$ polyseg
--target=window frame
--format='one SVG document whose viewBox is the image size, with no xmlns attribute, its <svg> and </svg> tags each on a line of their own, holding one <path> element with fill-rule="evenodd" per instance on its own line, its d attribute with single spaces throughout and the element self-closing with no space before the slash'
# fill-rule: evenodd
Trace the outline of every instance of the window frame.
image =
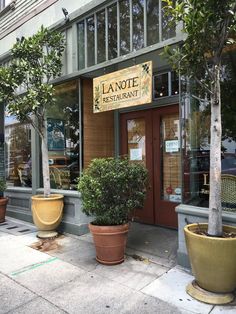
<svg viewBox="0 0 236 314">
<path fill-rule="evenodd" d="M 84 56 L 86 57 L 88 53 L 87 40 L 87 24 L 86 22 L 88 17 L 94 16 L 95 25 L 94 36 L 94 47 L 96 48 L 98 44 L 97 40 L 97 31 L 96 26 L 97 16 L 101 11 L 105 11 L 105 36 L 106 60 L 102 62 L 98 62 L 97 54 L 97 50 L 95 48 L 95 64 L 90 66 L 89 67 L 86 59 L 84 68 L 78 68 L 78 70 L 86 70 L 91 67 L 102 64 L 107 61 L 112 62 L 121 56 L 120 41 L 120 15 L 119 17 L 120 9 L 120 2 L 123 0 L 111 0 L 113 1 L 106 2 L 106 4 L 98 7 L 90 11 L 81 18 L 76 21 L 77 31 L 77 40 L 78 38 L 78 27 L 79 23 L 84 22 L 85 29 L 84 48 Z M 162 9 L 161 4 L 161 0 L 158 0 L 157 4 L 159 12 L 159 40 L 157 43 L 150 45 L 147 44 L 147 0 L 143 0 L 144 4 L 143 23 L 144 37 L 143 47 L 134 51 L 133 46 L 133 0 L 129 0 L 129 15 L 130 25 L 129 29 L 130 39 L 130 45 L 129 50 L 126 55 L 122 55 L 122 57 L 134 54 L 139 51 L 142 52 L 143 49 L 147 49 L 147 47 L 154 47 L 155 45 L 159 45 L 164 46 L 164 44 L 167 40 L 167 42 L 176 40 L 179 36 L 179 26 L 177 23 L 175 30 L 175 36 L 164 40 L 162 38 L 162 16 L 161 11 Z M 117 57 L 112 59 L 108 59 L 108 8 L 115 5 L 117 10 Z"/>
</svg>

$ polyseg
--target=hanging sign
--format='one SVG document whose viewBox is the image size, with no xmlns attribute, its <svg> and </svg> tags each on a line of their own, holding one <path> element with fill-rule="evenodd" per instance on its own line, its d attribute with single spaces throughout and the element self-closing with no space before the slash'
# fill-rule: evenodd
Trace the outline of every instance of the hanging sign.
<svg viewBox="0 0 236 314">
<path fill-rule="evenodd" d="M 152 62 L 150 61 L 118 71 L 93 79 L 93 109 L 94 113 L 106 111 L 149 103 L 152 101 Z"/>
</svg>

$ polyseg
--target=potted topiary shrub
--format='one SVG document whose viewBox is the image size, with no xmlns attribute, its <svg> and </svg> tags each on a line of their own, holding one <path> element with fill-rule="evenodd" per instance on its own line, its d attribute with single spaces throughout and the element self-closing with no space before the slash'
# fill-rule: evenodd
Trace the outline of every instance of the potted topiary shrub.
<svg viewBox="0 0 236 314">
<path fill-rule="evenodd" d="M 48 153 L 47 132 L 47 108 L 54 105 L 55 101 L 53 85 L 49 82 L 60 75 L 62 66 L 62 56 L 65 46 L 65 40 L 62 33 L 50 30 L 42 26 L 40 30 L 31 37 L 18 39 L 11 51 L 11 61 L 8 67 L 0 66 L 0 103 L 6 104 L 8 113 L 16 117 L 19 122 L 31 124 L 40 137 L 41 143 L 42 169 L 44 194 L 32 196 L 32 213 L 34 222 L 40 231 L 37 237 L 51 237 L 58 234 L 54 231 L 60 223 L 62 216 L 63 204 L 63 195 L 57 194 L 51 194 Z M 24 91 L 22 95 L 18 96 L 19 88 Z"/>
<path fill-rule="evenodd" d="M 126 158 L 99 158 L 92 161 L 89 167 L 85 170 L 78 183 L 78 191 L 81 192 L 82 206 L 82 211 L 86 214 L 94 217 L 94 221 L 88 225 L 93 237 L 96 249 L 96 257 L 97 261 L 103 264 L 110 265 L 118 264 L 123 262 L 127 235 L 129 227 L 128 221 L 130 213 L 136 208 L 142 207 L 146 196 L 147 174 L 147 170 L 143 164 L 137 163 L 132 163 Z"/>
<path fill-rule="evenodd" d="M 166 13 L 171 17 L 172 24 L 182 22 L 185 38 L 181 44 L 173 49 L 165 47 L 165 54 L 174 69 L 178 69 L 180 74 L 194 81 L 197 86 L 199 99 L 205 103 L 211 113 L 210 136 L 210 180 L 208 224 L 191 224 L 184 227 L 187 248 L 193 273 L 196 280 L 187 286 L 187 291 L 190 295 L 203 302 L 214 304 L 230 303 L 234 298 L 234 292 L 236 288 L 236 228 L 232 226 L 222 226 L 222 206 L 221 202 L 222 192 L 221 186 L 222 180 L 221 172 L 222 136 L 221 107 L 221 83 L 224 76 L 223 57 L 228 50 L 235 49 L 236 13 L 236 0 L 215 1 L 193 0 L 164 0 Z"/>
<path fill-rule="evenodd" d="M 8 198 L 3 196 L 3 194 L 6 189 L 6 185 L 5 180 L 4 181 L 1 177 L 0 179 L 0 223 L 4 222 L 5 220 L 6 209 L 8 201 Z"/>
</svg>

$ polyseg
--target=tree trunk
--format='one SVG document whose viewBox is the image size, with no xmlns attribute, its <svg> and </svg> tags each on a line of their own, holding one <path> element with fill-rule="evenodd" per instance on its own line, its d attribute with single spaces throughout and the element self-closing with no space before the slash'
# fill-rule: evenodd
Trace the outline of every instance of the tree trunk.
<svg viewBox="0 0 236 314">
<path fill-rule="evenodd" d="M 220 83 L 220 66 L 214 65 L 213 73 L 214 79 L 212 85 L 211 108 L 211 132 L 210 155 L 210 184 L 209 207 L 208 234 L 211 236 L 222 236 L 222 218 L 221 195 L 221 137 L 222 133 L 221 118 L 221 106 Z"/>
<path fill-rule="evenodd" d="M 42 131 L 43 135 L 41 147 L 42 153 L 42 164 L 43 178 L 44 196 L 47 197 L 50 195 L 50 176 L 49 169 L 48 154 L 47 135 L 47 123 L 45 119 L 43 129 Z"/>
</svg>

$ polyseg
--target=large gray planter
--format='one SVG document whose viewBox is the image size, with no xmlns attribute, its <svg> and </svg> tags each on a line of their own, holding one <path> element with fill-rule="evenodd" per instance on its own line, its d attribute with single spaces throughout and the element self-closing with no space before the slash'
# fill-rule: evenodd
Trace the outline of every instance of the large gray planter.
<svg viewBox="0 0 236 314">
<path fill-rule="evenodd" d="M 208 220 L 208 209 L 205 208 L 188 205 L 181 204 L 175 208 L 178 215 L 178 245 L 177 258 L 178 264 L 184 267 L 189 268 L 190 268 L 190 264 L 186 248 L 185 241 L 184 233 L 183 229 L 186 224 L 207 222 Z M 236 226 L 236 213 L 228 212 L 223 212 L 222 217 L 223 215 L 223 224 L 226 225 Z"/>
</svg>

